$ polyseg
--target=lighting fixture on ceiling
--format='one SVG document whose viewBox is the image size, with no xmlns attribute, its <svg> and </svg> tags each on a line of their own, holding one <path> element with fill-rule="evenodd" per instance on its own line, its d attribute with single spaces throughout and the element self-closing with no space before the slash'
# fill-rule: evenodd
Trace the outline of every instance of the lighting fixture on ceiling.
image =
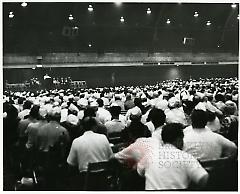
<svg viewBox="0 0 240 194">
<path fill-rule="evenodd" d="M 169 24 L 171 23 L 170 19 L 167 19 L 166 23 Z"/>
<path fill-rule="evenodd" d="M 206 25 L 209 26 L 211 25 L 211 22 L 209 21 L 207 21 Z"/>
<path fill-rule="evenodd" d="M 26 2 L 22 2 L 24 3 L 21 3 L 22 8 L 23 7 L 27 7 L 28 4 Z"/>
<path fill-rule="evenodd" d="M 148 7 L 147 12 L 148 15 L 151 14 L 151 9 L 149 8 Z"/>
<path fill-rule="evenodd" d="M 125 21 L 123 17 L 124 16 L 121 16 L 120 21 L 121 22 L 123 23 Z"/>
<path fill-rule="evenodd" d="M 232 8 L 236 8 L 238 6 L 234 3 L 232 4 L 231 5 Z"/>
<path fill-rule="evenodd" d="M 198 17 L 199 15 L 197 11 L 194 13 L 194 17 Z"/>
<path fill-rule="evenodd" d="M 13 12 L 9 12 L 9 18 L 13 18 L 14 16 Z"/>
<path fill-rule="evenodd" d="M 89 5 L 88 7 L 88 11 L 91 12 L 93 11 L 93 9 L 92 5 Z"/>
<path fill-rule="evenodd" d="M 68 18 L 69 20 L 73 20 L 74 19 L 71 13 Z"/>
</svg>

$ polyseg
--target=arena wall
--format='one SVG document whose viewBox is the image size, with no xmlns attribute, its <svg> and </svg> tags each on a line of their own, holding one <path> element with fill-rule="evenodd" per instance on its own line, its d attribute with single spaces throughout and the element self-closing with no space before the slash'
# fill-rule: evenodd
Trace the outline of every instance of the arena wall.
<svg viewBox="0 0 240 194">
<path fill-rule="evenodd" d="M 73 80 L 86 80 L 88 87 L 110 86 L 114 83 L 114 85 L 127 85 L 152 84 L 163 80 L 179 78 L 181 79 L 198 78 L 224 77 L 225 78 L 238 76 L 238 64 L 225 64 L 197 65 L 193 64 L 191 65 L 182 65 L 178 66 L 174 65 L 144 66 L 136 66 L 96 67 L 67 67 L 45 68 L 38 68 L 34 69 L 28 68 L 23 68 L 19 69 L 11 68 L 10 69 L 6 68 L 3 69 L 3 76 L 4 80 L 8 80 L 8 83 L 17 83 L 25 81 L 23 80 L 28 80 L 33 77 L 37 77 L 41 79 L 46 73 L 53 77 L 66 77 L 71 76 Z M 113 81 L 114 78 L 115 83 Z"/>
</svg>

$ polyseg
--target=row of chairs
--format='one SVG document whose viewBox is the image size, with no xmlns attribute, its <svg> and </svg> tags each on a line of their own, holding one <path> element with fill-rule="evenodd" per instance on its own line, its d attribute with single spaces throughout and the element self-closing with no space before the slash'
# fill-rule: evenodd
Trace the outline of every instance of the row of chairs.
<svg viewBox="0 0 240 194">
<path fill-rule="evenodd" d="M 138 176 L 136 170 L 132 170 L 125 167 L 114 160 L 109 161 L 94 163 L 90 163 L 88 166 L 88 170 L 83 178 L 84 182 L 82 190 L 99 191 L 117 191 L 144 190 L 145 186 L 145 179 Z M 237 162 L 236 158 L 222 158 L 217 160 L 203 161 L 200 162 L 203 167 L 209 172 L 210 178 L 206 187 L 204 190 L 207 191 L 237 191 L 238 187 L 237 176 Z M 32 177 L 34 181 L 33 187 L 30 187 L 30 190 L 44 190 L 43 185 L 39 177 L 36 176 L 37 172 L 32 170 Z M 195 191 L 199 189 L 192 184 L 189 189 L 186 189 Z M 46 191 L 50 189 L 45 187 Z"/>
</svg>

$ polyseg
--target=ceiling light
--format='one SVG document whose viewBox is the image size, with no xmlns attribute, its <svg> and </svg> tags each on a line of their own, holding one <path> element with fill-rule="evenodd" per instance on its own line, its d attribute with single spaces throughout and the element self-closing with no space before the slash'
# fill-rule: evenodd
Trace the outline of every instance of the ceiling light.
<svg viewBox="0 0 240 194">
<path fill-rule="evenodd" d="M 39 68 L 43 67 L 44 66 L 39 64 L 37 65 L 35 66 Z"/>
<path fill-rule="evenodd" d="M 167 19 L 166 23 L 169 24 L 171 23 L 170 19 Z"/>
<path fill-rule="evenodd" d="M 9 18 L 13 18 L 14 16 L 13 12 L 9 12 Z"/>
<path fill-rule="evenodd" d="M 121 16 L 120 21 L 123 23 L 125 21 L 123 17 L 124 16 Z"/>
<path fill-rule="evenodd" d="M 207 21 L 206 25 L 209 26 L 211 25 L 211 22 L 209 21 Z"/>
<path fill-rule="evenodd" d="M 220 48 L 220 45 L 216 46 L 219 48 Z"/>
<path fill-rule="evenodd" d="M 94 11 L 93 10 L 93 9 L 92 5 L 89 5 L 88 10 L 90 12 Z"/>
<path fill-rule="evenodd" d="M 92 47 L 91 43 L 90 45 L 89 43 L 88 47 Z"/>
<path fill-rule="evenodd" d="M 25 2 L 21 3 L 22 8 L 23 7 L 26 7 L 28 4 Z"/>
<path fill-rule="evenodd" d="M 232 8 L 236 8 L 237 6 L 234 2 L 231 6 Z"/>
<path fill-rule="evenodd" d="M 147 14 L 151 14 L 151 9 L 149 7 L 147 10 Z"/>
<path fill-rule="evenodd" d="M 73 29 L 80 29 L 76 26 L 74 26 Z"/>
<path fill-rule="evenodd" d="M 122 2 L 118 1 L 116 2 L 115 3 L 116 6 L 121 6 Z"/>
<path fill-rule="evenodd" d="M 198 12 L 195 12 L 194 15 L 194 17 L 198 17 L 199 16 Z"/>
<path fill-rule="evenodd" d="M 68 18 L 70 19 L 68 20 L 73 20 L 74 19 L 71 13 Z"/>
</svg>

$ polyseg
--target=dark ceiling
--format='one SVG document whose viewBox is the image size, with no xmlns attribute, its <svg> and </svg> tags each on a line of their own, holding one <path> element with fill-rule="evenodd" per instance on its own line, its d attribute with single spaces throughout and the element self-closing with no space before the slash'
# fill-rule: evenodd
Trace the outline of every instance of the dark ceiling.
<svg viewBox="0 0 240 194">
<path fill-rule="evenodd" d="M 27 7 L 22 7 L 20 3 L 3 3 L 3 33 L 4 53 L 20 53 L 37 54 L 47 52 L 137 52 L 141 51 L 148 52 L 177 52 L 181 51 L 204 52 L 238 52 L 239 42 L 239 21 L 238 16 L 239 6 L 232 8 L 230 3 L 219 4 L 213 3 L 134 3 L 122 3 L 120 7 L 113 3 L 81 3 L 76 2 L 72 3 L 48 2 L 39 3 L 37 2 L 30 2 Z M 193 38 L 187 46 L 183 44 L 183 37 Z M 68 18 L 69 14 L 73 14 L 74 20 L 70 21 Z M 89 4 L 93 6 L 93 12 L 88 11 Z M 147 8 L 151 8 L 151 15 L 146 14 Z M 14 13 L 14 18 L 8 17 L 10 11 Z M 196 10 L 200 14 L 197 18 L 193 16 Z M 122 15 L 125 20 L 124 24 L 119 21 Z M 210 19 L 211 25 L 207 27 L 206 23 Z M 167 19 L 171 20 L 171 24 L 166 24 Z"/>
</svg>

